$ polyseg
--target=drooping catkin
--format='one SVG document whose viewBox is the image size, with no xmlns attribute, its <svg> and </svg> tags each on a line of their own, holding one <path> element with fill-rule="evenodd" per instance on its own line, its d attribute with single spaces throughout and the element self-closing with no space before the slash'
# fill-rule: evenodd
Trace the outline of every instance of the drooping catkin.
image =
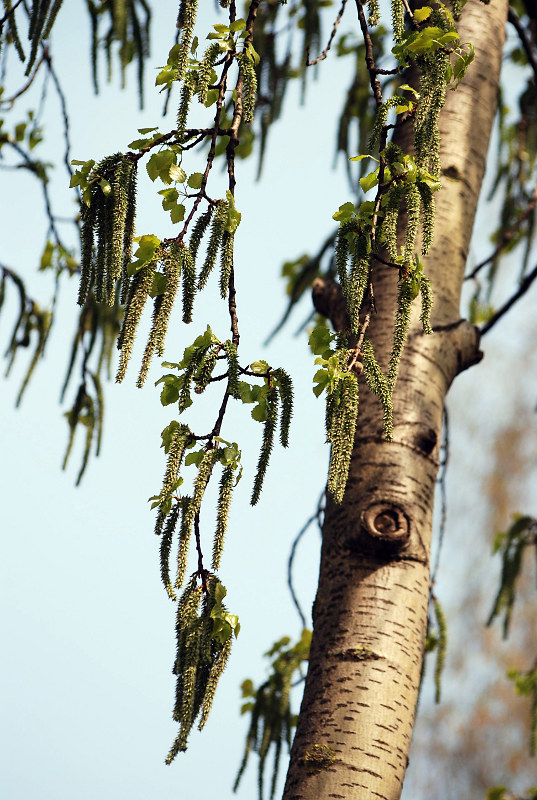
<svg viewBox="0 0 537 800">
<path fill-rule="evenodd" d="M 177 26 L 180 31 L 180 46 L 177 59 L 175 66 L 177 70 L 177 80 L 181 81 L 184 78 L 190 55 L 190 50 L 194 34 L 194 30 L 197 12 L 198 0 L 181 0 L 177 21 Z"/>
<path fill-rule="evenodd" d="M 421 297 L 421 310 L 420 319 L 424 333 L 429 335 L 433 333 L 430 318 L 434 298 L 430 281 L 427 276 L 422 274 L 421 277 L 420 289 Z"/>
<path fill-rule="evenodd" d="M 217 518 L 216 529 L 213 542 L 212 561 L 212 569 L 216 571 L 219 569 L 221 557 L 223 550 L 224 540 L 228 519 L 233 487 L 235 482 L 234 469 L 234 465 L 229 465 L 224 468 L 219 483 L 219 491 L 217 509 Z"/>
<path fill-rule="evenodd" d="M 197 257 L 197 253 L 202 239 L 211 220 L 214 206 L 210 205 L 206 212 L 205 212 L 199 216 L 192 230 L 192 233 L 190 238 L 189 247 L 194 263 L 195 263 Z"/>
<path fill-rule="evenodd" d="M 379 399 L 383 408 L 384 419 L 383 420 L 385 437 L 389 441 L 391 440 L 393 428 L 393 416 L 392 393 L 386 377 L 382 371 L 376 359 L 372 344 L 366 336 L 362 345 L 361 352 L 363 361 L 364 373 L 367 383 L 370 389 Z"/>
<path fill-rule="evenodd" d="M 180 588 L 183 583 L 186 571 L 188 552 L 192 529 L 194 514 L 190 514 L 190 510 L 192 503 L 192 497 L 184 495 L 179 502 L 182 513 L 182 517 L 179 532 L 179 539 L 177 553 L 177 566 L 175 584 L 175 588 Z"/>
<path fill-rule="evenodd" d="M 341 377 L 332 391 L 337 400 L 332 412 L 329 440 L 332 443 L 328 476 L 328 488 L 337 504 L 341 502 L 345 491 L 354 441 L 354 436 L 358 411 L 358 384 L 355 374 L 348 372 Z"/>
<path fill-rule="evenodd" d="M 106 292 L 108 305 L 113 307 L 115 300 L 115 283 L 121 276 L 124 266 L 124 253 L 125 229 L 129 200 L 129 188 L 132 166 L 132 161 L 122 158 L 114 170 L 112 185 L 113 200 L 112 207 L 112 224 Z"/>
<path fill-rule="evenodd" d="M 233 255 L 234 235 L 224 230 L 221 246 L 221 257 L 220 280 L 219 285 L 221 298 L 224 299 L 227 297 L 229 288 L 229 283 L 233 268 Z"/>
<path fill-rule="evenodd" d="M 412 281 L 411 275 L 400 278 L 398 295 L 392 346 L 389 361 L 387 377 L 388 387 L 392 393 L 397 379 L 400 358 L 407 338 L 410 323 L 411 307 L 412 301 L 414 297 Z"/>
<path fill-rule="evenodd" d="M 207 101 L 207 94 L 211 76 L 213 72 L 213 65 L 221 54 L 219 41 L 215 41 L 210 44 L 206 51 L 197 71 L 197 91 L 199 102 L 203 104 Z"/>
<path fill-rule="evenodd" d="M 178 258 L 182 279 L 183 323 L 190 323 L 192 320 L 193 306 L 196 289 L 196 274 L 194 261 L 189 248 L 183 245 L 178 252 Z"/>
<path fill-rule="evenodd" d="M 155 352 L 161 357 L 163 356 L 164 344 L 170 318 L 179 284 L 180 266 L 175 249 L 172 244 L 166 253 L 161 258 L 166 278 L 166 285 L 163 294 L 155 296 L 153 322 L 144 353 L 137 383 L 138 388 L 142 386 L 147 376 L 152 357 Z"/>
<path fill-rule="evenodd" d="M 278 395 L 276 386 L 273 385 L 268 388 L 266 396 L 266 403 L 267 417 L 264 425 L 263 438 L 250 502 L 253 506 L 258 502 L 269 461 L 273 446 L 274 435 L 277 423 Z"/>
<path fill-rule="evenodd" d="M 243 123 L 248 124 L 253 123 L 257 92 L 257 78 L 254 63 L 245 51 L 240 58 L 240 72 L 243 81 L 242 86 Z"/>
<path fill-rule="evenodd" d="M 97 301 L 113 306 L 115 302 L 115 284 L 121 277 L 123 301 L 126 283 L 126 268 L 131 258 L 134 227 L 136 192 L 136 164 L 119 152 L 104 159 L 92 169 L 89 178 L 89 194 L 81 205 L 82 228 L 81 233 L 81 277 L 77 302 L 83 306 L 92 288 Z"/>
<path fill-rule="evenodd" d="M 230 340 L 226 340 L 222 345 L 228 364 L 228 379 L 227 390 L 232 397 L 236 399 L 241 399 L 239 384 L 239 366 L 237 348 Z"/>
<path fill-rule="evenodd" d="M 413 261 L 417 234 L 420 218 L 421 200 L 421 196 L 416 185 L 411 183 L 406 187 L 405 196 L 405 201 L 407 214 L 407 218 L 405 230 L 405 241 L 402 254 L 403 260 L 403 265 L 408 267 Z"/>
<path fill-rule="evenodd" d="M 132 279 L 121 331 L 118 340 L 118 346 L 120 350 L 120 359 L 115 382 L 122 382 L 125 376 L 127 367 L 131 356 L 136 332 L 153 280 L 154 271 L 151 264 L 140 269 Z"/>
<path fill-rule="evenodd" d="M 272 372 L 272 374 L 277 383 L 277 386 L 280 397 L 281 408 L 280 421 L 280 442 L 283 447 L 288 447 L 289 441 L 289 433 L 293 409 L 293 388 L 292 381 L 288 373 L 280 367 Z"/>
<path fill-rule="evenodd" d="M 204 288 L 211 273 L 215 265 L 217 256 L 221 245 L 224 234 L 225 217 L 228 206 L 228 202 L 224 200 L 219 200 L 212 222 L 209 240 L 207 247 L 205 260 L 198 279 L 198 291 Z"/>
<path fill-rule="evenodd" d="M 181 510 L 181 504 L 177 500 L 172 507 L 172 509 L 166 520 L 166 523 L 161 535 L 160 552 L 160 566 L 161 578 L 170 599 L 176 600 L 176 595 L 171 581 L 170 572 L 170 556 L 173 537 L 179 518 Z"/>
</svg>

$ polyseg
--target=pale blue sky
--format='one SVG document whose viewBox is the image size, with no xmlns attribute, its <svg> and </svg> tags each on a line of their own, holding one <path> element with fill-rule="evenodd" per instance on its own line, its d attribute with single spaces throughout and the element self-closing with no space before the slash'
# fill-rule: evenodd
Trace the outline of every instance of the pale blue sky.
<svg viewBox="0 0 537 800">
<path fill-rule="evenodd" d="M 255 163 L 237 162 L 237 206 L 244 214 L 237 238 L 237 277 L 242 363 L 261 358 L 289 370 L 295 378 L 296 405 L 289 452 L 276 445 L 260 503 L 254 510 L 247 505 L 262 427 L 250 420 L 248 406 L 234 409 L 222 433 L 243 445 L 245 474 L 234 499 L 221 576 L 228 589 L 229 609 L 240 616 L 242 628 L 204 733 L 192 732 L 189 751 L 168 768 L 162 763 L 177 730 L 171 718 L 173 694 L 174 608 L 159 581 L 158 547 L 147 498 L 159 490 L 164 466 L 159 433 L 174 415 L 174 409 L 161 407 L 153 382 L 162 374 L 157 359 L 143 391 L 134 389 L 136 369 L 145 342 L 142 332 L 124 386 L 107 385 L 103 451 L 98 461 L 92 460 L 80 488 L 73 488 L 80 452 L 74 452 L 68 472 L 60 471 L 68 430 L 57 402 L 76 316 L 76 285 L 64 282 L 55 326 L 47 350 L 18 413 L 11 406 L 26 363 L 20 355 L 10 381 L 2 384 L 2 422 L 3 556 L 0 569 L 3 651 L 0 686 L 4 740 L 0 758 L 2 796 L 9 800 L 47 800 L 170 797 L 204 800 L 215 795 L 228 799 L 243 745 L 246 721 L 239 716 L 239 685 L 246 676 L 260 682 L 266 671 L 261 655 L 281 635 L 297 636 L 301 626 L 286 589 L 286 559 L 294 535 L 314 509 L 324 483 L 328 451 L 324 442 L 323 405 L 311 393 L 312 366 L 304 338 L 289 335 L 310 310 L 307 300 L 296 313 L 286 331 L 266 349 L 261 344 L 281 313 L 283 288 L 278 278 L 281 262 L 315 249 L 332 228 L 331 214 L 351 196 L 341 162 L 336 172 L 331 169 L 340 90 L 346 88 L 343 63 L 333 59 L 325 62 L 310 90 L 306 109 L 298 105 L 298 87 L 290 87 L 284 124 L 273 127 L 262 182 L 254 183 Z M 147 67 L 146 110 L 138 110 L 133 74 L 127 92 L 118 93 L 117 78 L 94 98 L 88 71 L 89 32 L 82 0 L 63 7 L 53 37 L 55 61 L 66 91 L 72 123 L 73 158 L 96 158 L 126 148 L 139 127 L 173 128 L 173 107 L 168 123 L 160 121 L 161 98 L 151 87 L 152 66 L 164 64 L 174 31 L 176 1 L 160 3 L 155 10 L 153 53 Z M 37 191 L 30 175 L 2 172 L 4 206 L 0 220 L 1 261 L 25 274 L 30 292 L 46 303 L 51 295 L 50 276 L 34 274 L 47 231 L 39 200 L 28 210 L 26 192 Z M 214 280 L 197 302 L 196 318 L 188 329 L 176 319 L 167 338 L 167 359 L 174 361 L 208 322 L 218 335 L 227 336 L 227 315 Z M 480 397 L 480 416 L 509 415 L 516 398 L 514 385 L 502 380 L 499 398 L 497 368 L 485 365 L 460 378 L 459 404 L 490 380 Z M 313 528 L 299 547 L 296 584 L 307 612 L 311 606 L 318 569 L 318 534 Z M 140 183 L 137 232 L 169 236 L 172 229 L 149 180 Z M 70 213 L 72 201 L 61 166 L 56 167 L 51 187 L 59 213 Z M 51 87 L 44 152 L 62 137 Z M 477 492 L 459 480 L 452 515 L 465 514 Z M 512 360 L 511 344 L 518 335 L 515 327 L 511 338 L 503 332 L 490 339 L 504 365 Z M 254 798 L 256 790 L 256 759 L 254 755 L 238 797 Z M 7 341 L 15 302 L 0 317 L 0 341 Z M 213 16 L 212 3 L 200 13 L 200 40 Z M 470 473 L 486 472 L 486 463 L 473 448 Z M 198 418 L 204 431 L 215 413 L 205 404 Z M 200 160 L 189 154 L 187 171 L 203 168 Z M 488 251 L 488 244 L 476 243 L 475 252 Z M 529 336 L 535 336 L 535 322 L 527 322 Z M 214 523 L 206 514 L 208 533 Z"/>
</svg>

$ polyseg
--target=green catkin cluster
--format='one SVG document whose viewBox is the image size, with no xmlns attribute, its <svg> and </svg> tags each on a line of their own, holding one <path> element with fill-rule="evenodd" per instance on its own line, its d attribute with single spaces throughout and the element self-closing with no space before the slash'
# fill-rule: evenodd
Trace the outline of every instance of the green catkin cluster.
<svg viewBox="0 0 537 800">
<path fill-rule="evenodd" d="M 168 595 L 172 600 L 176 600 L 176 595 L 171 581 L 170 572 L 170 556 L 173 537 L 182 507 L 181 503 L 178 499 L 173 505 L 170 513 L 166 519 L 166 524 L 162 530 L 160 548 L 160 560 L 161 578 Z"/>
<path fill-rule="evenodd" d="M 179 538 L 177 552 L 177 559 L 175 585 L 176 589 L 182 586 L 186 572 L 188 552 L 192 530 L 192 526 L 194 515 L 189 513 L 192 505 L 192 497 L 188 496 L 183 496 L 180 501 L 180 505 L 182 514 L 181 524 L 179 530 Z"/>
<path fill-rule="evenodd" d="M 202 388 L 205 380 L 204 373 L 207 367 L 207 357 L 213 345 L 207 345 L 198 348 L 193 352 L 183 375 L 182 385 L 178 403 L 180 413 L 190 406 L 192 401 L 190 395 L 191 385 L 193 380 L 197 383 L 198 375 L 202 383 Z"/>
<path fill-rule="evenodd" d="M 196 278 L 195 263 L 189 248 L 182 243 L 178 245 L 177 255 L 182 281 L 183 323 L 190 323 L 192 320 L 193 307 L 196 290 Z"/>
<path fill-rule="evenodd" d="M 327 441 L 331 443 L 331 450 L 327 486 L 336 503 L 341 503 L 345 491 L 353 446 L 359 400 L 357 377 L 352 373 L 348 372 L 342 375 L 329 390 L 327 401 Z M 345 361 L 348 356 L 348 350 L 341 351 Z"/>
<path fill-rule="evenodd" d="M 151 264 L 140 269 L 131 280 L 122 327 L 118 339 L 118 347 L 120 351 L 120 359 L 115 381 L 121 383 L 125 376 L 127 367 L 132 353 L 136 331 L 150 290 L 152 286 L 154 270 Z"/>
<path fill-rule="evenodd" d="M 278 399 L 278 392 L 275 384 L 268 387 L 266 398 L 266 412 L 267 416 L 265 421 L 261 449 L 258 461 L 251 498 L 251 505 L 255 505 L 258 502 L 273 446 L 274 436 L 277 423 Z"/>
<path fill-rule="evenodd" d="M 32 6 L 28 37 L 31 43 L 30 53 L 25 73 L 28 76 L 31 72 L 36 60 L 40 44 L 49 37 L 54 23 L 62 4 L 62 0 L 34 0 Z"/>
<path fill-rule="evenodd" d="M 226 299 L 229 289 L 229 283 L 233 268 L 233 260 L 234 234 L 224 231 L 221 247 L 221 261 L 219 285 L 221 298 Z"/>
<path fill-rule="evenodd" d="M 364 296 L 369 284 L 370 264 L 367 249 L 369 238 L 363 235 L 357 235 L 354 244 L 354 251 L 352 261 L 350 274 L 348 278 L 346 295 L 347 305 L 350 321 L 350 329 L 352 334 L 358 335 L 360 328 L 360 321 L 359 316 Z"/>
<path fill-rule="evenodd" d="M 363 342 L 361 352 L 363 361 L 364 373 L 367 383 L 370 389 L 379 399 L 383 408 L 384 419 L 383 420 L 385 436 L 388 441 L 392 440 L 393 420 L 393 415 L 392 392 L 388 384 L 387 378 L 382 371 L 375 357 L 373 347 L 369 339 L 366 337 Z"/>
<path fill-rule="evenodd" d="M 393 184 L 388 193 L 386 204 L 384 208 L 384 216 L 382 224 L 382 230 L 384 245 L 393 263 L 398 256 L 397 237 L 397 226 L 401 202 L 405 188 L 403 183 Z"/>
<path fill-rule="evenodd" d="M 193 577 L 187 585 L 178 603 L 176 627 L 177 651 L 173 671 L 177 678 L 175 706 L 173 716 L 180 724 L 180 729 L 166 759 L 166 763 L 170 764 L 179 752 L 186 750 L 188 737 L 196 718 L 201 715 L 199 729 L 203 727 L 208 717 L 218 681 L 224 670 L 231 650 L 231 636 L 223 641 L 213 635 L 214 621 L 210 614 L 219 604 L 222 610 L 226 609 L 217 598 L 217 591 L 221 585 L 215 575 L 209 574 L 207 578 L 207 594 L 197 584 L 197 575 Z"/>
<path fill-rule="evenodd" d="M 435 215 L 435 204 L 433 192 L 427 184 L 420 182 L 417 186 L 421 199 L 422 206 L 421 221 L 422 237 L 421 250 L 423 254 L 427 253 L 432 245 Z"/>
<path fill-rule="evenodd" d="M 256 73 L 254 64 L 248 54 L 245 51 L 240 58 L 240 71 L 243 80 L 242 89 L 243 117 L 242 121 L 246 124 L 253 123 L 257 94 L 257 90 L 258 86 Z"/>
<path fill-rule="evenodd" d="M 421 307 L 420 320 L 422 324 L 422 329 L 425 334 L 432 335 L 433 331 L 431 325 L 430 318 L 433 302 L 433 294 L 431 284 L 429 278 L 425 275 L 421 274 L 420 290 L 422 307 Z"/>
<path fill-rule="evenodd" d="M 122 86 L 125 87 L 126 67 L 136 57 L 138 69 L 138 90 L 141 106 L 143 106 L 144 72 L 145 59 L 149 54 L 151 10 L 146 0 L 108 0 L 102 3 L 95 0 L 87 0 L 87 6 L 90 16 L 92 40 L 91 53 L 93 80 L 95 91 L 99 91 L 98 78 L 98 50 L 103 47 L 106 55 L 108 80 L 112 77 L 112 56 L 116 43 L 120 46 L 117 49 L 120 65 Z M 109 26 L 106 32 L 101 32 L 99 28 L 102 20 L 109 14 Z"/>
<path fill-rule="evenodd" d="M 74 442 L 76 429 L 79 424 L 85 429 L 85 441 L 82 460 L 76 482 L 76 487 L 80 484 L 88 463 L 92 444 L 96 442 L 97 455 L 101 439 L 103 415 L 102 392 L 98 376 L 91 374 L 95 394 L 95 398 L 90 395 L 84 382 L 80 385 L 72 409 L 66 413 L 69 429 L 69 438 L 62 466 L 63 471 L 66 468 Z"/>
<path fill-rule="evenodd" d="M 181 87 L 179 104 L 176 123 L 177 137 L 180 141 L 184 138 L 186 126 L 187 126 L 188 112 L 194 89 L 194 81 L 190 76 L 192 72 L 189 71 Z"/>
<path fill-rule="evenodd" d="M 219 448 L 213 448 L 205 453 L 198 467 L 198 472 L 194 484 L 192 497 L 184 496 L 178 502 L 182 512 L 177 555 L 177 571 L 175 587 L 179 588 L 183 583 L 186 571 L 189 544 L 196 514 L 199 514 L 204 493 L 210 478 L 215 464 L 220 454 Z M 171 538 L 177 524 L 179 511 L 170 523 L 170 529 L 168 533 L 170 540 L 170 546 L 166 545 L 165 555 L 168 559 L 171 545 Z M 157 517 L 157 526 L 163 513 L 159 510 Z M 177 473 L 180 465 L 179 461 L 176 474 L 175 483 L 177 483 Z M 169 576 L 169 568 L 162 574 Z"/>
<path fill-rule="evenodd" d="M 158 497 L 159 503 L 155 528 L 155 534 L 160 535 L 165 520 L 171 509 L 173 495 L 178 488 L 179 472 L 184 456 L 186 448 L 192 438 L 192 434 L 188 426 L 184 424 L 178 424 L 171 437 L 167 450 L 168 457 L 162 487 Z"/>
<path fill-rule="evenodd" d="M 166 279 L 166 285 L 163 294 L 156 296 L 154 302 L 153 321 L 144 353 L 137 383 L 138 388 L 142 387 L 147 376 L 152 357 L 155 351 L 160 358 L 164 355 L 164 343 L 172 310 L 179 286 L 180 268 L 178 253 L 179 246 L 173 241 L 160 258 Z"/>
<path fill-rule="evenodd" d="M 12 0 L 3 0 L 4 15 L 7 16 L 7 27 L 10 38 L 14 45 L 21 62 L 24 62 L 26 57 L 20 39 L 17 26 L 15 13 L 11 13 L 13 4 Z"/>
<path fill-rule="evenodd" d="M 391 0 L 392 19 L 394 40 L 398 42 L 402 41 L 405 29 L 404 23 L 405 11 L 404 3 L 400 0 Z"/>
<path fill-rule="evenodd" d="M 407 268 L 413 263 L 417 233 L 420 221 L 421 199 L 420 193 L 415 183 L 409 183 L 405 188 L 405 201 L 407 216 L 405 231 L 405 239 L 402 254 L 402 265 Z"/>
<path fill-rule="evenodd" d="M 198 250 L 202 240 L 211 220 L 214 209 L 212 204 L 204 213 L 199 216 L 194 225 L 190 238 L 189 247 L 194 263 L 196 262 Z"/>
<path fill-rule="evenodd" d="M 277 368 L 272 374 L 277 384 L 281 404 L 280 427 L 280 442 L 283 447 L 288 447 L 289 441 L 289 432 L 293 410 L 293 387 L 291 379 L 287 372 L 281 368 Z"/>
<path fill-rule="evenodd" d="M 199 66 L 197 74 L 197 91 L 199 102 L 203 104 L 206 102 L 208 89 L 213 71 L 213 66 L 221 54 L 220 45 L 217 41 L 209 45 Z"/>
<path fill-rule="evenodd" d="M 239 383 L 239 366 L 237 348 L 230 340 L 226 340 L 222 345 L 228 364 L 228 379 L 227 390 L 232 397 L 239 400 L 241 399 Z"/>
<path fill-rule="evenodd" d="M 219 567 L 223 550 L 224 540 L 228 520 L 233 488 L 235 483 L 235 465 L 229 465 L 224 468 L 219 483 L 219 491 L 217 507 L 217 521 L 215 534 L 213 543 L 212 560 L 212 569 L 216 571 Z"/>
<path fill-rule="evenodd" d="M 53 320 L 51 311 L 43 310 L 33 301 L 27 297 L 23 282 L 10 272 L 10 276 L 16 284 L 19 294 L 20 308 L 5 355 L 8 360 L 5 376 L 9 375 L 20 348 L 29 348 L 32 338 L 35 338 L 34 350 L 17 396 L 15 405 L 19 408 L 25 392 L 39 360 L 44 354 L 46 344 Z M 32 336 L 35 331 L 36 337 Z"/>
<path fill-rule="evenodd" d="M 411 315 L 411 305 L 415 296 L 412 277 L 409 275 L 400 279 L 399 286 L 392 347 L 389 359 L 387 378 L 388 387 L 392 393 L 397 379 L 399 364 L 402 352 L 407 339 Z"/>
<path fill-rule="evenodd" d="M 378 0 L 368 0 L 368 23 L 370 27 L 374 27 L 378 25 L 380 17 L 379 4 Z"/>
<path fill-rule="evenodd" d="M 197 287 L 198 291 L 204 288 L 211 273 L 214 268 L 218 254 L 222 244 L 225 231 L 225 219 L 228 208 L 228 201 L 219 201 L 212 221 L 210 235 L 207 247 L 205 260 L 199 275 Z"/>
<path fill-rule="evenodd" d="M 113 307 L 115 300 L 115 284 L 121 278 L 124 286 L 126 275 L 126 268 L 131 259 L 134 227 L 136 183 L 136 163 L 122 154 L 116 154 L 105 159 L 93 168 L 90 178 L 89 206 L 84 200 L 81 205 L 82 230 L 81 235 L 81 273 L 78 303 L 83 306 L 92 288 L 98 302 L 106 302 Z"/>
<path fill-rule="evenodd" d="M 204 392 L 211 380 L 213 372 L 218 360 L 218 355 L 219 347 L 217 345 L 212 347 L 204 354 L 200 363 L 194 375 L 195 391 L 198 395 Z"/>
<path fill-rule="evenodd" d="M 250 680 L 244 681 L 241 687 L 243 698 L 247 701 L 242 710 L 250 715 L 250 720 L 243 758 L 233 788 L 234 793 L 239 785 L 251 752 L 255 752 L 259 755 L 258 768 L 258 800 L 264 800 L 264 775 L 269 748 L 273 746 L 273 763 L 271 784 L 268 797 L 273 800 L 275 793 L 281 754 L 285 744 L 290 748 L 295 718 L 292 714 L 289 701 L 291 688 L 297 676 L 301 674 L 302 665 L 308 658 L 311 633 L 305 629 L 298 643 L 289 647 L 289 639 L 285 637 L 275 644 L 266 655 L 272 659 L 272 667 L 268 679 L 256 689 Z"/>
<path fill-rule="evenodd" d="M 193 38 L 198 4 L 197 0 L 181 0 L 177 21 L 177 27 L 180 32 L 180 48 L 175 66 L 177 70 L 177 80 L 180 81 L 185 77 Z"/>
</svg>

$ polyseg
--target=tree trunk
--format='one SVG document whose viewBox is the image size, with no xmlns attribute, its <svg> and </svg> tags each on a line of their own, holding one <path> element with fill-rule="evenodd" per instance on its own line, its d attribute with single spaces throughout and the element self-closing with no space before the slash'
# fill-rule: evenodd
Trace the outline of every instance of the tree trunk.
<svg viewBox="0 0 537 800">
<path fill-rule="evenodd" d="M 307 680 L 283 800 L 311 800 L 384 798 L 394 800 L 400 797 L 408 758 L 424 651 L 429 593 L 429 563 L 434 493 L 439 458 L 443 399 L 456 374 L 480 359 L 477 330 L 459 318 L 460 295 L 476 207 L 484 173 L 488 141 L 494 118 L 507 12 L 507 0 L 497 0 L 489 6 L 469 0 L 459 27 L 461 40 L 474 43 L 477 58 L 456 93 L 449 91 L 440 124 L 443 186 L 437 197 L 435 244 L 424 264 L 435 293 L 432 337 L 421 334 L 417 314 L 401 361 L 394 399 L 394 438 L 390 444 L 383 439 L 380 403 L 361 385 L 361 402 L 348 487 L 340 507 L 328 500 L 324 526 L 319 585 L 313 613 L 314 629 Z M 369 330 L 380 362 L 385 369 L 391 344 L 397 284 L 393 269 L 375 272 L 377 313 Z"/>
</svg>

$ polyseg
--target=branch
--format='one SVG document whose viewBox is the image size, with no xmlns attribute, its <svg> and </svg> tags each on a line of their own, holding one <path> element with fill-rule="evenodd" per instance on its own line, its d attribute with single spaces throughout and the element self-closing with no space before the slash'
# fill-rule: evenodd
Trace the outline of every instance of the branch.
<svg viewBox="0 0 537 800">
<path fill-rule="evenodd" d="M 478 264 L 465 278 L 465 280 L 474 279 L 480 270 L 495 259 L 509 242 L 521 226 L 537 205 L 537 184 L 532 191 L 532 198 L 524 211 L 511 228 L 507 230 L 499 243 L 490 256 Z"/>
<path fill-rule="evenodd" d="M 308 67 L 315 65 L 326 58 L 329 50 L 330 50 L 332 43 L 337 31 L 337 29 L 344 12 L 347 0 L 343 0 L 338 14 L 333 26 L 329 40 L 326 47 L 318 57 L 312 61 L 309 61 L 309 47 L 306 48 L 306 61 L 305 66 Z"/>
<path fill-rule="evenodd" d="M 510 309 L 527 291 L 533 282 L 537 277 L 537 265 L 521 282 L 519 288 L 512 296 L 480 329 L 481 336 L 488 332 L 504 314 L 506 314 Z"/>
<path fill-rule="evenodd" d="M 508 20 L 515 28 L 521 41 L 522 45 L 528 59 L 529 64 L 531 65 L 536 83 L 537 83 L 537 59 L 526 32 L 523 27 L 515 11 L 512 7 L 509 7 L 508 16 Z"/>
<path fill-rule="evenodd" d="M 15 11 L 18 6 L 24 1 L 22 0 L 18 0 L 4 15 L 0 20 L 0 34 L 2 30 L 5 23 L 9 18 Z"/>
</svg>

